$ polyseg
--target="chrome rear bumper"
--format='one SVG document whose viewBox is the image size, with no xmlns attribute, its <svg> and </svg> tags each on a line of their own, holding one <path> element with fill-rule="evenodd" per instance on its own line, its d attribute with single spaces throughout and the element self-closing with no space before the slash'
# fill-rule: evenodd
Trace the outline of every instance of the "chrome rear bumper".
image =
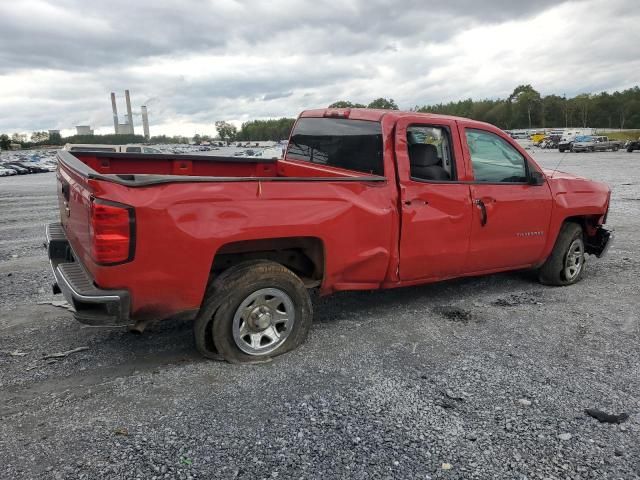
<svg viewBox="0 0 640 480">
<path fill-rule="evenodd" d="M 60 223 L 53 223 L 46 226 L 46 245 L 51 266 L 55 280 L 53 288 L 54 293 L 62 293 L 67 301 L 73 306 L 75 318 L 81 323 L 98 326 L 117 326 L 130 325 L 134 322 L 129 319 L 130 301 L 129 293 L 125 290 L 106 290 L 98 288 L 89 274 L 84 267 L 76 258 L 66 236 L 64 229 Z"/>
</svg>

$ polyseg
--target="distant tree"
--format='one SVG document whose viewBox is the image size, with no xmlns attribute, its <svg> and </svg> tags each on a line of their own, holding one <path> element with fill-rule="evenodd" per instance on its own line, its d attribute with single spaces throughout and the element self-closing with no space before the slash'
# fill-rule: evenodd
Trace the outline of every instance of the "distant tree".
<svg viewBox="0 0 640 480">
<path fill-rule="evenodd" d="M 296 119 L 283 117 L 279 119 L 255 120 L 243 123 L 241 128 L 236 137 L 237 140 L 246 141 L 255 141 L 266 140 L 277 141 L 289 138 L 290 133 Z"/>
<path fill-rule="evenodd" d="M 528 123 L 528 128 L 532 129 L 532 114 L 537 113 L 541 103 L 541 96 L 531 85 L 527 84 L 528 85 L 521 85 L 515 88 L 512 94 L 510 95 L 508 100 L 514 104 L 519 111 L 526 112 L 526 115 Z"/>
<path fill-rule="evenodd" d="M 55 132 L 49 135 L 48 136 L 48 143 L 52 145 L 62 145 L 63 141 L 60 133 L 59 132 Z"/>
<path fill-rule="evenodd" d="M 577 96 L 572 99 L 573 103 L 575 106 L 579 116 L 580 125 L 584 128 L 588 127 L 589 119 L 589 109 L 591 101 L 591 97 L 588 93 L 584 93 Z"/>
<path fill-rule="evenodd" d="M 541 99 L 541 126 L 558 127 L 564 125 L 565 122 L 563 109 L 565 100 L 561 97 L 556 95 L 549 95 Z"/>
<path fill-rule="evenodd" d="M 11 140 L 9 136 L 5 134 L 1 134 L 3 135 L 0 135 L 0 150 L 8 150 L 10 146 L 11 142 Z"/>
<path fill-rule="evenodd" d="M 149 143 L 156 144 L 178 144 L 189 143 L 190 139 L 185 137 L 179 136 L 175 136 L 171 137 L 164 135 L 159 135 L 157 136 L 153 136 L 149 139 Z"/>
<path fill-rule="evenodd" d="M 26 142 L 27 140 L 27 136 L 24 134 L 19 133 L 15 132 L 17 133 L 13 133 L 11 137 L 12 142 L 21 144 Z"/>
<path fill-rule="evenodd" d="M 41 143 L 46 141 L 50 138 L 48 132 L 44 131 L 37 131 L 32 133 L 31 137 L 31 141 L 34 143 Z"/>
<path fill-rule="evenodd" d="M 571 102 L 565 97 L 567 96 L 563 96 L 562 109 L 563 109 L 564 123 L 565 128 L 569 127 L 571 124 L 571 118 L 573 114 L 573 106 Z"/>
<path fill-rule="evenodd" d="M 381 109 L 398 110 L 399 108 L 393 99 L 387 99 L 382 97 L 374 100 L 368 105 L 367 104 L 367 108 L 374 109 Z"/>
<path fill-rule="evenodd" d="M 331 104 L 328 108 L 365 108 L 367 107 L 363 104 L 357 103 L 353 103 L 349 101 L 340 100 Z"/>
<path fill-rule="evenodd" d="M 202 139 L 200 134 L 195 134 L 192 139 L 195 144 L 199 145 L 201 143 Z"/>
<path fill-rule="evenodd" d="M 507 99 L 489 100 L 475 100 L 469 99 L 453 102 L 416 107 L 415 111 L 468 117 L 491 123 L 500 127 L 510 129 L 539 126 L 554 127 L 569 127 L 586 126 L 599 127 L 640 128 L 640 87 L 636 86 L 621 92 L 579 95 L 573 98 L 561 97 L 553 94 L 543 97 L 530 85 L 519 85 Z"/>
<path fill-rule="evenodd" d="M 143 143 L 147 142 L 142 135 L 133 135 L 129 134 L 123 135 L 109 134 L 107 135 L 75 135 L 68 137 L 60 138 L 60 144 L 65 143 L 99 144 L 120 145 L 126 144 Z M 53 144 L 50 137 L 49 143 Z"/>
<path fill-rule="evenodd" d="M 219 138 L 224 141 L 232 141 L 235 139 L 237 132 L 237 128 L 232 124 L 228 122 L 224 121 L 215 121 L 215 127 L 218 133 Z"/>
</svg>

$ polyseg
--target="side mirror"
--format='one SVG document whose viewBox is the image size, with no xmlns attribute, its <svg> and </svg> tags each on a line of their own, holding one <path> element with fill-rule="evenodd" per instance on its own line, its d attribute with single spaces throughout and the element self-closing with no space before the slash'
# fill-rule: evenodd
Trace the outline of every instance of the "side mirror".
<svg viewBox="0 0 640 480">
<path fill-rule="evenodd" d="M 530 172 L 528 182 L 529 185 L 536 186 L 542 185 L 545 183 L 545 179 L 544 175 L 540 172 L 536 170 L 532 169 Z"/>
</svg>

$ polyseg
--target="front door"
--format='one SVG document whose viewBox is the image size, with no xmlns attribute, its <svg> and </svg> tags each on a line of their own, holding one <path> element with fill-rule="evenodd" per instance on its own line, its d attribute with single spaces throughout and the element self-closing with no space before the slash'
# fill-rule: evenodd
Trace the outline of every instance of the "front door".
<svg viewBox="0 0 640 480">
<path fill-rule="evenodd" d="M 472 212 L 469 184 L 464 182 L 466 174 L 460 142 L 456 141 L 458 134 L 456 122 L 441 119 L 431 122 L 420 116 L 401 118 L 396 125 L 396 154 L 401 194 L 401 231 L 399 277 L 404 281 L 453 277 L 462 271 L 468 250 Z"/>
<path fill-rule="evenodd" d="M 547 241 L 552 205 L 551 192 L 546 182 L 539 185 L 530 185 L 531 170 L 536 167 L 505 138 L 492 131 L 479 129 L 475 126 L 461 130 L 461 136 L 466 145 L 465 151 L 474 178 L 469 188 L 473 205 L 473 217 L 468 257 L 464 268 L 468 273 L 527 266 L 538 261 Z"/>
</svg>

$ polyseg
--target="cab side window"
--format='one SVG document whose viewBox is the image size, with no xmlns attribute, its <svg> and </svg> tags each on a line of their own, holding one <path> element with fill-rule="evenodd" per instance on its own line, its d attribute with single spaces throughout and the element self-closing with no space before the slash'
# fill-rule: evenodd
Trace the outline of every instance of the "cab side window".
<svg viewBox="0 0 640 480">
<path fill-rule="evenodd" d="M 407 145 L 410 163 L 410 175 L 413 180 L 422 181 L 448 181 L 455 180 L 456 176 L 449 133 L 446 128 L 426 125 L 412 125 L 407 128 Z"/>
<path fill-rule="evenodd" d="M 473 129 L 466 129 L 466 138 L 470 153 L 474 176 L 476 182 L 498 183 L 522 183 L 527 181 L 526 159 L 512 146 L 500 137 L 490 132 Z"/>
</svg>

